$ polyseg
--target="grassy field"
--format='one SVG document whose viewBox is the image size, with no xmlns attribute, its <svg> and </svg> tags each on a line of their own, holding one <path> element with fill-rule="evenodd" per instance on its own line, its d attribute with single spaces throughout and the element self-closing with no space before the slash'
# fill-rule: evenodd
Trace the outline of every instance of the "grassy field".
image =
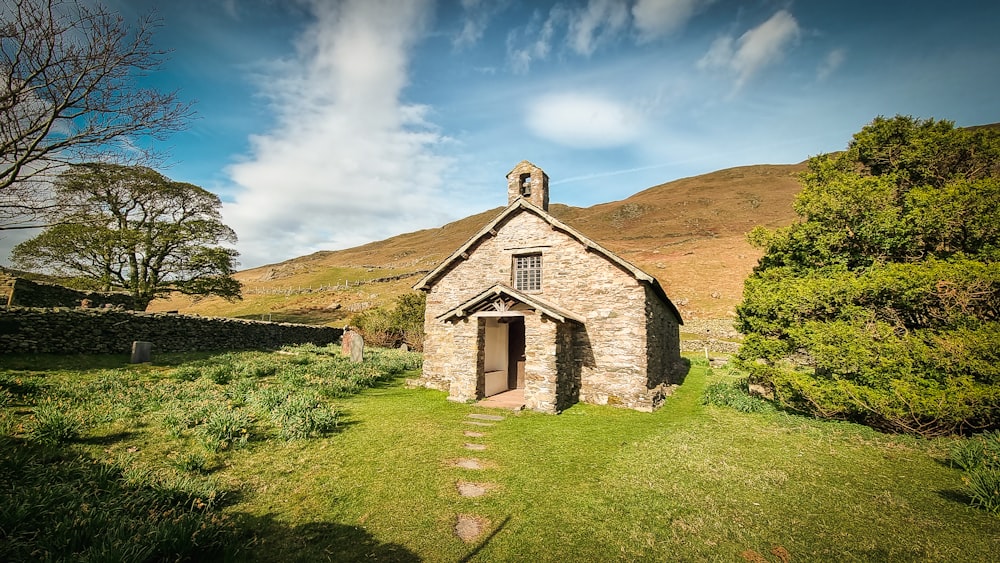
<svg viewBox="0 0 1000 563">
<path fill-rule="evenodd" d="M 815 421 L 776 412 L 749 414 L 701 403 L 707 384 L 735 377 L 696 360 L 687 380 L 659 411 L 651 414 L 580 404 L 557 416 L 532 413 L 510 414 L 492 426 L 470 425 L 469 413 L 497 412 L 446 401 L 444 393 L 402 386 L 411 358 L 372 358 L 380 366 L 358 378 L 346 372 L 334 350 L 305 347 L 274 354 L 250 353 L 200 357 L 162 356 L 154 366 L 123 367 L 124 358 L 4 358 L 0 374 L 0 452 L 0 559 L 13 559 L 21 545 L 63 533 L 89 515 L 135 509 L 140 516 L 102 524 L 110 546 L 165 537 L 159 553 L 263 561 L 636 561 L 844 561 L 994 561 L 1000 541 L 1000 519 L 966 505 L 960 473 L 946 462 L 951 441 L 886 436 L 856 425 Z M 39 414 L 64 413 L 79 424 L 63 437 L 40 430 Z M 469 544 L 455 535 L 459 515 L 481 522 L 485 531 Z M 482 483 L 489 491 L 477 499 L 460 496 L 458 483 Z M 165 523 L 160 530 L 129 530 L 155 512 Z M 35 536 L 16 518 L 42 522 L 34 513 L 54 513 Z M 484 469 L 465 469 L 456 462 L 475 457 Z M 207 423 L 235 412 L 236 425 Z M 86 498 L 45 498 L 54 489 Z M 308 398 L 297 412 L 290 406 L 301 393 Z M 107 494 L 90 498 L 94 482 Z M 465 448 L 469 442 L 486 446 L 481 452 Z M 50 431 L 74 425 L 50 423 Z"/>
</svg>

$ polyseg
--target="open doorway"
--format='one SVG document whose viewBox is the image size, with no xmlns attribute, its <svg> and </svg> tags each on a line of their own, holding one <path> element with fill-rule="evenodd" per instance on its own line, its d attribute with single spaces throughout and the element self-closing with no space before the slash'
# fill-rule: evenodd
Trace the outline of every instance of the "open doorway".
<svg viewBox="0 0 1000 563">
<path fill-rule="evenodd" d="M 480 321 L 485 323 L 484 345 L 483 384 L 483 397 L 488 397 L 511 390 L 524 387 L 525 339 L 525 331 L 524 318 L 519 315 L 488 317 Z"/>
</svg>

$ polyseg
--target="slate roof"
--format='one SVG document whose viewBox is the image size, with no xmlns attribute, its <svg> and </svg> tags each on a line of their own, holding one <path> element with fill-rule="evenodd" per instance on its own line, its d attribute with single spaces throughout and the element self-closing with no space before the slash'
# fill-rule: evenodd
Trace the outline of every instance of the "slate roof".
<svg viewBox="0 0 1000 563">
<path fill-rule="evenodd" d="M 667 296 L 657 279 L 592 240 L 575 229 L 560 221 L 542 209 L 532 204 L 523 198 L 518 198 L 506 208 L 495 218 L 483 227 L 459 248 L 434 269 L 429 272 L 414 285 L 412 289 L 428 291 L 438 278 L 444 275 L 456 261 L 467 258 L 471 248 L 495 231 L 498 225 L 517 213 L 526 212 L 532 213 L 548 223 L 555 229 L 565 233 L 576 240 L 588 250 L 596 253 L 630 273 L 638 281 L 648 284 L 656 295 L 664 302 L 678 320 L 679 324 L 684 324 L 679 312 Z"/>
</svg>

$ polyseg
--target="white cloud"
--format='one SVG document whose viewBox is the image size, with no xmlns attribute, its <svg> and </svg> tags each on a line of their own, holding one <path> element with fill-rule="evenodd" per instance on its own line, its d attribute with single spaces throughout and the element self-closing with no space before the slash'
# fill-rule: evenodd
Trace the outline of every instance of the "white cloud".
<svg viewBox="0 0 1000 563">
<path fill-rule="evenodd" d="M 620 102 L 600 96 L 575 93 L 564 93 L 545 96 L 531 103 L 527 109 L 526 125 L 539 137 L 573 148 L 606 148 L 629 144 L 639 138 L 642 128 L 642 121 L 639 112 Z"/>
<path fill-rule="evenodd" d="M 565 20 L 569 14 L 558 3 L 550 12 L 544 23 L 538 13 L 534 14 L 530 22 L 525 26 L 511 30 L 508 34 L 506 43 L 508 62 L 514 74 L 526 74 L 534 62 L 546 59 L 551 51 L 551 43 L 556 26 Z"/>
<path fill-rule="evenodd" d="M 825 80 L 845 62 L 846 58 L 846 51 L 843 49 L 835 49 L 827 54 L 817 70 L 817 79 L 821 81 Z"/>
<path fill-rule="evenodd" d="M 343 248 L 402 232 L 441 223 L 440 178 L 448 163 L 433 152 L 442 139 L 426 121 L 427 108 L 403 103 L 399 95 L 407 80 L 408 48 L 417 40 L 429 7 L 428 2 L 355 0 L 334 4 L 317 0 L 311 5 L 315 21 L 300 37 L 297 58 L 273 66 L 281 70 L 264 89 L 278 117 L 273 130 L 251 137 L 251 153 L 244 161 L 229 167 L 228 174 L 238 187 L 234 203 L 224 205 L 224 220 L 240 234 L 241 261 L 246 268 L 324 249 Z"/>
<path fill-rule="evenodd" d="M 697 13 L 705 7 L 711 4 L 715 0 L 638 0 L 631 10 L 635 27 L 639 34 L 639 41 L 647 41 L 676 32 L 680 29 Z"/>
<path fill-rule="evenodd" d="M 571 48 L 579 54 L 591 56 L 599 44 L 612 38 L 620 33 L 629 24 L 629 13 L 627 3 L 623 0 L 589 0 L 587 6 L 573 15 L 569 24 L 568 41 Z"/>
<path fill-rule="evenodd" d="M 464 18 L 462 28 L 452 41 L 453 47 L 459 49 L 475 45 L 482 37 L 491 19 L 498 13 L 507 7 L 506 2 L 479 0 L 461 0 Z"/>
<path fill-rule="evenodd" d="M 699 67 L 705 69 L 719 68 L 731 70 L 737 75 L 736 88 L 740 88 L 763 68 L 781 59 L 786 51 L 799 37 L 800 29 L 796 19 L 787 11 L 781 10 L 759 26 L 746 32 L 737 40 L 730 36 L 723 36 L 716 39 L 706 54 L 698 62 Z"/>
</svg>

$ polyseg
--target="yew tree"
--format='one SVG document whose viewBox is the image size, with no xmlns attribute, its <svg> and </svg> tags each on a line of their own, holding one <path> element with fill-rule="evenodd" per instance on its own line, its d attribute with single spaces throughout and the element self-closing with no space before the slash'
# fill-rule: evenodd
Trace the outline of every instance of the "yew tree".
<svg viewBox="0 0 1000 563">
<path fill-rule="evenodd" d="M 11 258 L 17 267 L 91 281 L 93 286 L 104 291 L 123 290 L 131 293 L 138 308 L 143 309 L 157 296 L 174 291 L 195 295 L 215 295 L 230 299 L 240 298 L 240 283 L 232 278 L 238 253 L 230 245 L 236 242 L 236 233 L 221 221 L 219 197 L 195 185 L 173 181 L 150 168 L 98 163 L 71 166 L 54 184 L 55 206 L 48 219 L 51 224 L 37 236 L 16 246 Z"/>
<path fill-rule="evenodd" d="M 802 179 L 804 188 L 793 205 L 800 220 L 778 230 L 754 229 L 749 238 L 765 252 L 746 284 L 737 322 L 746 339 L 737 357 L 752 381 L 770 388 L 782 406 L 818 416 L 857 421 L 885 430 L 931 435 L 1000 428 L 1000 256 L 1000 133 L 995 127 L 957 128 L 950 121 L 899 116 L 876 119 L 856 134 L 844 152 L 813 157 Z"/>
</svg>

